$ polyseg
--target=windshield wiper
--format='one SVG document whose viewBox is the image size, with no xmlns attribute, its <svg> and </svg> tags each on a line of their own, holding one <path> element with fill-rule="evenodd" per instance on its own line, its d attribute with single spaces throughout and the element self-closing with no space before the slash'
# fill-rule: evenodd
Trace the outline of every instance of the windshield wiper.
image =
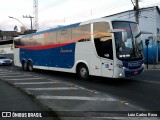
<svg viewBox="0 0 160 120">
<path fill-rule="evenodd" d="M 141 32 L 140 32 L 134 37 L 137 38 L 141 35 Z"/>
</svg>

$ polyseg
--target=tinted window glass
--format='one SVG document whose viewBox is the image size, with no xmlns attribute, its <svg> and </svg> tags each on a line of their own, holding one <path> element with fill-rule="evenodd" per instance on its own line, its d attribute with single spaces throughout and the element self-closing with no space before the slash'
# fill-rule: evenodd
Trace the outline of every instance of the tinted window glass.
<svg viewBox="0 0 160 120">
<path fill-rule="evenodd" d="M 113 55 L 112 40 L 112 35 L 109 31 L 108 33 L 109 28 L 110 30 L 109 23 L 105 22 L 97 22 L 99 23 L 95 23 L 93 24 L 94 32 L 94 41 L 96 49 L 98 56 L 110 59 L 113 59 Z"/>
</svg>

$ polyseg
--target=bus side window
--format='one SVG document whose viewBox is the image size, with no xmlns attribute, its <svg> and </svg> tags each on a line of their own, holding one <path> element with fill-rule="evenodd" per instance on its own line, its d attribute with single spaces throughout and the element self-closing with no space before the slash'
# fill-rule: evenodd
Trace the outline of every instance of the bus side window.
<svg viewBox="0 0 160 120">
<path fill-rule="evenodd" d="M 102 57 L 102 48 L 101 50 L 102 42 L 101 43 L 100 38 L 94 38 L 94 41 L 96 49 L 98 56 Z"/>
<path fill-rule="evenodd" d="M 45 45 L 54 44 L 58 43 L 57 42 L 57 35 L 56 31 L 48 33 L 46 31 L 45 36 Z"/>
<path fill-rule="evenodd" d="M 84 25 L 77 27 L 72 28 L 72 39 L 76 41 L 77 42 L 83 42 L 90 41 L 90 24 L 85 24 L 87 25 Z"/>
</svg>

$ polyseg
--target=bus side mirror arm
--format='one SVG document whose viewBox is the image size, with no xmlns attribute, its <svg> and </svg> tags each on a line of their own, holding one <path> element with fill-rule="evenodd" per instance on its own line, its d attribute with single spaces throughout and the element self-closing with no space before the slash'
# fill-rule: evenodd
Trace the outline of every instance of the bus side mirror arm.
<svg viewBox="0 0 160 120">
<path fill-rule="evenodd" d="M 127 34 L 126 30 L 117 29 L 114 29 L 107 31 L 113 33 L 117 32 L 121 32 L 122 34 L 122 38 L 123 42 L 127 42 Z"/>
</svg>

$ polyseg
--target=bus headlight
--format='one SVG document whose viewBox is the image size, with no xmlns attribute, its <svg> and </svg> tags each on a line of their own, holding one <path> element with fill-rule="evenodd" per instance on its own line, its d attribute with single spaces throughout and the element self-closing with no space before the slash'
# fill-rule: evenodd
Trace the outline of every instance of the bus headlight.
<svg viewBox="0 0 160 120">
<path fill-rule="evenodd" d="M 127 68 L 120 64 L 117 64 L 117 67 L 125 70 L 126 68 L 127 70 Z"/>
<path fill-rule="evenodd" d="M 142 67 L 146 68 L 145 67 L 145 64 L 143 62 Z"/>
<path fill-rule="evenodd" d="M 122 77 L 122 73 L 120 73 L 119 76 Z"/>
</svg>

